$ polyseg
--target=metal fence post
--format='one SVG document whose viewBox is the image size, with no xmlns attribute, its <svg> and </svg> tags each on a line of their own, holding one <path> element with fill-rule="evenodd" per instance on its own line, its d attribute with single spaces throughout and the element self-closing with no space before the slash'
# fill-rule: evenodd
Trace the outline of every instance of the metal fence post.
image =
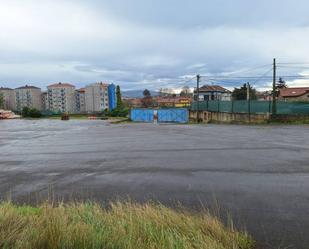
<svg viewBox="0 0 309 249">
<path fill-rule="evenodd" d="M 248 116 L 250 122 L 251 116 L 251 101 L 249 98 L 248 103 Z"/>
</svg>

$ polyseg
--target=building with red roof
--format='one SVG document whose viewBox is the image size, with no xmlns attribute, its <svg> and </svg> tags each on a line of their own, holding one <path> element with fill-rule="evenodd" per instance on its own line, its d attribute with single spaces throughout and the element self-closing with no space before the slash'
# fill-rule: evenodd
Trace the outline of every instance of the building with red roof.
<svg viewBox="0 0 309 249">
<path fill-rule="evenodd" d="M 309 101 L 309 87 L 301 87 L 289 88 L 285 87 L 285 88 L 280 89 L 279 94 L 279 100 L 290 101 Z"/>
</svg>

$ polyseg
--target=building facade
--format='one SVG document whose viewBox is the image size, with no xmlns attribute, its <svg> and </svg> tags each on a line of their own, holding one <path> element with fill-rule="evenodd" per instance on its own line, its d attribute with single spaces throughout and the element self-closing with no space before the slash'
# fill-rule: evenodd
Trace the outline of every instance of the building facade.
<svg viewBox="0 0 309 249">
<path fill-rule="evenodd" d="M 85 88 L 81 88 L 81 89 L 76 90 L 75 95 L 76 99 L 75 104 L 76 102 L 76 113 L 84 113 L 86 112 L 86 108 L 85 93 Z"/>
<path fill-rule="evenodd" d="M 34 108 L 38 110 L 42 110 L 42 93 L 40 88 L 33 86 L 26 85 L 15 89 L 14 91 L 15 95 L 15 108 L 17 111 L 21 111 L 24 107 L 33 108 Z"/>
<path fill-rule="evenodd" d="M 210 101 L 214 100 L 227 101 L 231 101 L 232 99 L 232 92 L 225 88 L 217 85 L 203 85 L 199 90 L 199 100 L 202 101 Z M 194 94 L 194 99 L 197 100 L 197 92 L 195 89 Z"/>
<path fill-rule="evenodd" d="M 179 108 L 188 107 L 190 106 L 192 102 L 192 98 L 188 97 L 159 97 L 161 96 L 154 98 L 154 100 L 155 104 L 159 107 L 174 107 Z"/>
<path fill-rule="evenodd" d="M 124 104 L 130 108 L 141 108 L 143 106 L 142 99 L 140 98 L 123 98 L 123 102 L 126 103 Z"/>
<path fill-rule="evenodd" d="M 97 83 L 86 86 L 85 91 L 86 112 L 89 113 L 101 112 L 107 109 L 108 111 L 109 107 L 109 94 L 108 89 L 109 85 L 108 84 L 100 83 Z"/>
<path fill-rule="evenodd" d="M 43 111 L 47 111 L 49 110 L 48 97 L 48 93 L 46 92 L 42 92 L 42 109 Z"/>
<path fill-rule="evenodd" d="M 14 90 L 10 88 L 5 88 L 1 87 L 0 90 L 0 95 L 2 95 L 4 103 L 3 104 L 3 108 L 6 110 L 12 110 L 16 109 L 15 99 Z"/>
<path fill-rule="evenodd" d="M 60 83 L 62 82 L 50 85 L 47 87 L 48 91 L 47 90 L 48 98 L 48 108 L 50 111 L 64 113 L 74 113 L 76 109 L 76 107 L 75 86 L 71 84 L 67 83 Z"/>
<path fill-rule="evenodd" d="M 42 92 L 40 88 L 28 85 L 13 89 L 2 87 L 0 89 L 0 93 L 3 97 L 4 101 L 2 109 L 21 111 L 25 107 L 34 108 L 47 113 L 91 113 L 100 112 L 107 109 L 111 111 L 117 107 L 116 88 L 114 84 L 95 83 L 87 86 L 88 87 L 76 90 L 74 85 L 67 83 L 59 83 L 49 85 L 46 92 Z"/>
</svg>

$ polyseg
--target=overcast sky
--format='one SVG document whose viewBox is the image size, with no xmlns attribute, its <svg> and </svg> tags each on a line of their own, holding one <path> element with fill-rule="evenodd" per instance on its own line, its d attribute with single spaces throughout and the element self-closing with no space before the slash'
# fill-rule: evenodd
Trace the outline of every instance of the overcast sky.
<svg viewBox="0 0 309 249">
<path fill-rule="evenodd" d="M 113 82 L 121 85 L 123 89 L 157 89 L 161 87 L 178 87 L 184 84 L 193 86 L 194 82 L 183 82 L 197 73 L 204 75 L 221 75 L 252 68 L 262 65 L 271 64 L 274 57 L 280 62 L 309 62 L 309 2 L 305 0 L 261 0 L 257 1 L 239 0 L 152 0 L 36 0 L 0 0 L 0 85 L 10 87 L 31 84 L 44 88 L 48 84 L 56 82 L 70 82 L 79 87 L 96 81 Z M 279 68 L 279 75 L 294 75 L 306 73 L 307 68 Z M 249 72 L 253 75 L 264 75 L 271 65 Z M 265 87 L 269 83 L 262 80 L 255 83 L 256 87 Z M 297 81 L 294 85 L 309 85 L 307 81 Z M 225 81 L 220 84 L 231 87 L 231 83 Z"/>
</svg>

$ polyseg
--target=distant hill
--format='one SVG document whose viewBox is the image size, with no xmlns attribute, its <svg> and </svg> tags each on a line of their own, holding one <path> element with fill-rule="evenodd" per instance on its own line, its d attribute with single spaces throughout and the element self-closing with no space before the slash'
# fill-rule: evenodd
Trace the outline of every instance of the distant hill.
<svg viewBox="0 0 309 249">
<path fill-rule="evenodd" d="M 122 91 L 122 96 L 124 97 L 135 98 L 139 98 L 143 97 L 143 93 L 144 89 L 140 90 L 134 90 Z M 158 96 L 159 94 L 158 92 L 154 91 L 152 91 L 150 90 L 151 95 L 154 96 Z"/>
</svg>

